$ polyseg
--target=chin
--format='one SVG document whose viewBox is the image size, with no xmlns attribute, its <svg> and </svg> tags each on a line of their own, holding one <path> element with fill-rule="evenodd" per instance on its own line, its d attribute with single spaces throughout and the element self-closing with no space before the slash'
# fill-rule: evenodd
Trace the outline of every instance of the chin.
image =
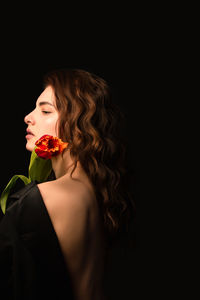
<svg viewBox="0 0 200 300">
<path fill-rule="evenodd" d="M 29 142 L 27 142 L 26 147 L 27 150 L 31 152 L 34 150 L 35 145 L 34 145 Z"/>
</svg>

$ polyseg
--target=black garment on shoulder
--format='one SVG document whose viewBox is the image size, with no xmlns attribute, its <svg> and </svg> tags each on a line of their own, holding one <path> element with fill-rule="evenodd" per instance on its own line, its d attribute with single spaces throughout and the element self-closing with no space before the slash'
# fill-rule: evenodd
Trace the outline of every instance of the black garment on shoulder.
<svg viewBox="0 0 200 300">
<path fill-rule="evenodd" d="M 6 214 L 1 216 L 0 227 L 0 299 L 5 300 L 16 299 L 14 300 L 63 299 L 74 299 L 70 277 L 55 231 L 39 190 L 37 186 L 36 182 L 32 182 L 8 198 Z"/>
</svg>

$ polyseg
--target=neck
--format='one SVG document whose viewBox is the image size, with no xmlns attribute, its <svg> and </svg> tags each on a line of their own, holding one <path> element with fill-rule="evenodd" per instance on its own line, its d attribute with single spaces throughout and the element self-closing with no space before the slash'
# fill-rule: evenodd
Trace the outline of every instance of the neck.
<svg viewBox="0 0 200 300">
<path fill-rule="evenodd" d="M 63 177 L 63 176 L 70 177 L 70 174 L 74 166 L 74 162 L 71 157 L 70 155 L 70 151 L 66 151 L 62 154 L 64 155 L 60 154 L 54 157 L 53 156 L 51 160 L 52 162 L 52 167 L 55 174 L 56 179 Z M 77 161 L 77 166 L 72 176 L 74 177 L 74 175 L 79 175 L 80 171 L 79 161 L 78 163 Z"/>
</svg>

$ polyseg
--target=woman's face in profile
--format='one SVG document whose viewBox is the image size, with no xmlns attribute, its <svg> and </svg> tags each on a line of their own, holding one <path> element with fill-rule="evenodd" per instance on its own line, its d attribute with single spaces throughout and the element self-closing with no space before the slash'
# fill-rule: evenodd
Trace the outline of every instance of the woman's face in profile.
<svg viewBox="0 0 200 300">
<path fill-rule="evenodd" d="M 24 119 L 24 120 L 27 125 L 27 133 L 26 137 L 27 141 L 26 145 L 26 149 L 32 152 L 35 146 L 35 142 L 41 137 L 46 134 L 54 136 L 58 136 L 56 127 L 59 114 L 56 108 L 55 97 L 54 92 L 51 86 L 48 86 L 41 94 L 38 98 L 36 102 L 36 106 L 34 110 L 27 115 Z"/>
</svg>

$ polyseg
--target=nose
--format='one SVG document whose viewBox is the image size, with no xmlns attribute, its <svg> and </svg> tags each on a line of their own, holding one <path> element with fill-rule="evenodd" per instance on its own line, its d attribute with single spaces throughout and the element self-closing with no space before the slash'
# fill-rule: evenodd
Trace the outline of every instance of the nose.
<svg viewBox="0 0 200 300">
<path fill-rule="evenodd" d="M 25 116 L 24 121 L 27 125 L 31 123 L 33 126 L 34 122 L 33 117 L 32 118 L 32 113 L 29 113 L 29 114 Z"/>
</svg>

